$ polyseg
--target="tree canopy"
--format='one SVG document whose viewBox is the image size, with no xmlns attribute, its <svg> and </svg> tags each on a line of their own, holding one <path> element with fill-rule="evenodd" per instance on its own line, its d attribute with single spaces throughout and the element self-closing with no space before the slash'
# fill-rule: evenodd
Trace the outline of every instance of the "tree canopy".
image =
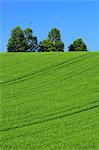
<svg viewBox="0 0 99 150">
<path fill-rule="evenodd" d="M 88 51 L 87 48 L 86 44 L 85 44 L 81 38 L 76 39 L 73 43 L 74 44 L 70 44 L 69 48 L 68 46 L 68 51 Z"/>
<path fill-rule="evenodd" d="M 24 30 L 23 30 L 18 26 L 12 30 L 11 36 L 8 41 L 7 48 L 8 52 L 22 52 L 31 51 L 35 51 L 37 46 L 37 38 L 35 35 L 34 37 L 32 33 L 33 31 L 29 28 L 28 28 Z"/>
<path fill-rule="evenodd" d="M 39 51 L 43 52 L 47 51 L 46 52 L 54 51 L 52 52 L 61 52 L 59 51 L 63 52 L 64 50 L 64 44 L 61 40 L 61 35 L 59 30 L 55 28 L 51 29 L 51 30 L 48 34 L 48 38 L 44 40 L 39 43 Z"/>
<path fill-rule="evenodd" d="M 48 37 L 42 41 L 38 43 L 37 37 L 33 35 L 33 33 L 32 29 L 28 28 L 27 28 L 24 30 L 22 30 L 20 26 L 16 26 L 16 27 L 12 29 L 10 38 L 9 38 L 7 46 L 7 51 L 10 52 L 64 52 L 64 43 L 62 42 L 60 30 L 56 28 L 52 28 L 48 33 Z M 87 45 L 85 44 L 81 38 L 77 38 L 79 39 L 74 40 L 72 44 L 69 45 L 68 50 L 69 52 L 84 51 L 88 51 L 87 49 Z"/>
</svg>

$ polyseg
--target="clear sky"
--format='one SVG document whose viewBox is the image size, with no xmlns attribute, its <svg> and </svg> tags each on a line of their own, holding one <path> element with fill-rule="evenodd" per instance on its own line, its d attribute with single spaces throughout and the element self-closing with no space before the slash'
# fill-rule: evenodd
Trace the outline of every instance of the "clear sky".
<svg viewBox="0 0 99 150">
<path fill-rule="evenodd" d="M 38 37 L 38 41 L 44 40 L 47 36 L 50 29 L 54 27 L 58 28 L 61 32 L 62 39 L 65 44 L 65 51 L 71 42 L 77 38 L 81 37 L 87 45 L 89 50 L 92 51 L 99 51 L 99 1 L 97 0 L 0 0 L 0 51 L 6 51 L 6 45 L 11 33 L 11 31 L 14 27 L 19 26 L 23 29 L 29 27 L 33 30 L 33 34 Z"/>
</svg>

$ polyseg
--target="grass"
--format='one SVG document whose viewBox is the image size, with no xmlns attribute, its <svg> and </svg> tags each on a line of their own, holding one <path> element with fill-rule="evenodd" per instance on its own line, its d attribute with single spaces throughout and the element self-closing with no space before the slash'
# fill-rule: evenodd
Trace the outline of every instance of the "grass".
<svg viewBox="0 0 99 150">
<path fill-rule="evenodd" d="M 1 140 L 0 145 L 0 150 L 99 150 L 99 52 L 80 52 L 78 53 L 4 53 L 0 54 L 1 67 L 0 70 L 1 101 L 0 102 L 1 106 L 0 129 Z"/>
</svg>

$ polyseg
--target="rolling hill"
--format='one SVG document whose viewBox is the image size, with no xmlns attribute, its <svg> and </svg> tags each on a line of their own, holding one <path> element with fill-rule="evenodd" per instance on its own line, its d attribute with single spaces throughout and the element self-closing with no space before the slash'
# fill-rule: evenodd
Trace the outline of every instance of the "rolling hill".
<svg viewBox="0 0 99 150">
<path fill-rule="evenodd" d="M 1 53 L 0 56 L 1 65 L 0 72 L 0 78 L 1 98 L 0 102 L 1 106 L 0 129 L 1 140 L 0 145 L 0 150 L 99 150 L 99 52 L 73 52 L 71 53 Z"/>
</svg>

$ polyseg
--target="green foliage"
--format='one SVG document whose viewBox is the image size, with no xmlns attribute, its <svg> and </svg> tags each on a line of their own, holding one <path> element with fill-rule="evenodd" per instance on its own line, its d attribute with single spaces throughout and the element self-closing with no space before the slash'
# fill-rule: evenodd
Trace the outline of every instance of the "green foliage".
<svg viewBox="0 0 99 150">
<path fill-rule="evenodd" d="M 99 71 L 99 53 L 97 52 L 88 53 L 84 52 L 78 53 L 55 53 L 3 53 L 0 55 L 1 67 L 0 78 L 1 76 L 0 85 L 1 93 L 0 106 L 1 108 L 0 113 L 0 133 L 1 137 L 0 144 L 0 149 L 3 150 L 86 150 L 99 150 L 99 141 L 98 143 L 99 135 Z"/>
<path fill-rule="evenodd" d="M 81 38 L 79 38 L 72 43 L 74 44 L 70 44 L 69 48 L 68 46 L 68 51 L 88 51 L 87 48 L 86 44 L 85 44 Z"/>
<path fill-rule="evenodd" d="M 45 40 L 41 42 L 40 41 L 39 48 L 40 46 L 39 52 L 41 48 L 41 52 L 49 52 L 49 49 L 52 48 L 52 44 L 49 39 L 47 39 Z M 51 50 L 52 52 L 52 49 Z"/>
<path fill-rule="evenodd" d="M 64 44 L 61 40 L 61 35 L 59 30 L 55 28 L 51 29 L 51 30 L 48 35 L 48 38 L 41 42 L 40 41 L 39 47 L 39 51 L 43 52 L 47 51 L 45 52 L 52 52 L 50 51 L 57 52 L 63 52 L 64 50 Z"/>
<path fill-rule="evenodd" d="M 33 35 L 33 31 L 29 28 L 27 28 L 24 30 L 23 30 L 18 26 L 12 30 L 11 36 L 8 41 L 7 47 L 7 51 L 10 52 L 32 52 L 30 51 L 35 52 L 35 51 L 38 52 L 64 52 L 64 44 L 61 39 L 61 35 L 59 30 L 56 28 L 52 28 L 51 30 L 48 34 L 48 38 L 42 41 L 38 44 L 37 37 Z M 68 46 L 68 51 L 88 51 L 87 48 L 86 44 L 85 44 L 81 38 L 79 38 L 72 43 L 74 44 L 70 44 L 69 48 Z"/>
<path fill-rule="evenodd" d="M 18 26 L 12 30 L 11 36 L 9 40 L 8 39 L 7 50 L 10 52 L 15 52 L 18 51 L 16 52 L 21 51 L 25 51 L 25 42 L 24 33 L 23 32 L 19 26 Z"/>
<path fill-rule="evenodd" d="M 8 52 L 20 52 L 31 51 L 35 51 L 37 44 L 37 37 L 33 36 L 32 34 L 32 30 L 29 28 L 25 29 L 24 31 L 18 26 L 12 30 L 11 36 L 9 40 L 8 41 L 7 48 Z"/>
<path fill-rule="evenodd" d="M 27 51 L 31 51 L 35 52 L 36 51 L 37 43 L 37 37 L 32 35 L 33 31 L 29 28 L 26 28 L 24 31 L 25 39 L 25 43 L 26 47 L 25 50 Z"/>
<path fill-rule="evenodd" d="M 55 45 L 56 50 L 54 51 L 59 52 L 63 52 L 64 50 L 64 43 L 59 41 L 57 41 L 56 40 Z"/>
<path fill-rule="evenodd" d="M 48 37 L 50 41 L 51 42 L 56 43 L 57 41 L 61 41 L 61 35 L 59 30 L 55 28 L 52 28 L 48 35 Z"/>
</svg>

